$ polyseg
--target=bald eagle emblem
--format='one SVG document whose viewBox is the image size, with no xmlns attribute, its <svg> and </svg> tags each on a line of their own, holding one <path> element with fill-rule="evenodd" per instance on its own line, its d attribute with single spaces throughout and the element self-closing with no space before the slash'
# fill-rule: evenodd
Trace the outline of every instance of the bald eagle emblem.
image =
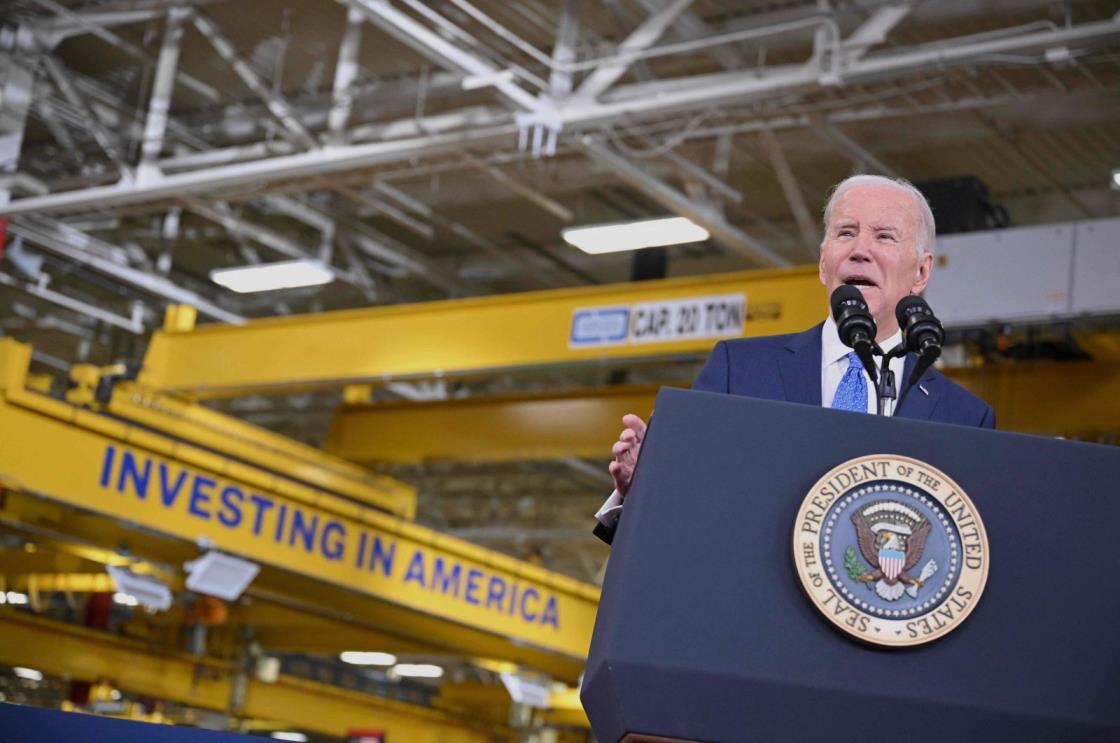
<svg viewBox="0 0 1120 743">
<path fill-rule="evenodd" d="M 859 550 L 871 569 L 860 564 L 851 547 L 845 557 L 845 565 L 850 576 L 871 588 L 883 599 L 894 602 L 905 593 L 916 599 L 919 589 L 939 568 L 934 560 L 927 561 L 917 577 L 910 575 L 922 557 L 931 524 L 924 516 L 912 508 L 893 500 L 880 500 L 868 504 L 852 513 L 851 519 L 855 527 Z"/>
</svg>

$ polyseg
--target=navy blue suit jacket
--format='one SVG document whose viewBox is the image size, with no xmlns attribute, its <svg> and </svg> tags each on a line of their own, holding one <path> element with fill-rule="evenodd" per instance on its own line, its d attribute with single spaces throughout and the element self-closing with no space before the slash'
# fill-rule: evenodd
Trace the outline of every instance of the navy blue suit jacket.
<svg viewBox="0 0 1120 743">
<path fill-rule="evenodd" d="M 692 389 L 821 406 L 821 336 L 823 323 L 801 333 L 724 341 L 717 343 L 705 365 L 694 382 Z M 987 403 L 931 368 L 924 373 L 918 383 L 924 390 L 913 388 L 895 411 L 895 415 L 906 418 L 994 429 L 995 413 Z M 905 362 L 903 379 L 898 380 L 900 393 L 918 358 L 910 353 Z"/>
<path fill-rule="evenodd" d="M 801 333 L 719 341 L 692 385 L 697 390 L 821 406 L 821 342 L 823 323 Z M 918 383 L 925 391 L 916 388 L 911 390 L 895 411 L 896 416 L 922 420 L 994 429 L 995 413 L 987 403 L 931 368 L 924 373 Z M 916 363 L 916 355 L 910 353 L 905 362 L 903 379 L 898 380 L 900 394 Z M 608 543 L 612 541 L 615 529 L 598 523 L 593 532 Z"/>
</svg>

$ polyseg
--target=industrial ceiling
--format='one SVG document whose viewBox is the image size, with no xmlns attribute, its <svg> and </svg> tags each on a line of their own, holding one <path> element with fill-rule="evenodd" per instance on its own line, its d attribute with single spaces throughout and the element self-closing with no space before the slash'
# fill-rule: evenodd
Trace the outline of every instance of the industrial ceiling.
<svg viewBox="0 0 1120 743">
<path fill-rule="evenodd" d="M 814 263 L 820 212 L 829 186 L 852 172 L 879 172 L 919 182 L 974 174 L 1017 226 L 1117 216 L 1120 200 L 1108 183 L 1120 159 L 1120 19 L 1115 3 L 1012 0 L 953 2 L 654 0 L 546 1 L 220 0 L 15 0 L 0 10 L 0 197 L 9 241 L 0 271 L 0 322 L 3 333 L 34 344 L 37 369 L 62 374 L 73 363 L 139 360 L 168 303 L 193 304 L 202 323 L 613 283 L 632 278 L 630 255 L 585 256 L 560 238 L 563 227 L 671 214 L 686 215 L 710 231 L 710 241 L 668 249 L 669 277 Z M 609 490 L 603 457 L 476 464 L 441 460 L 384 467 L 420 487 L 419 520 L 589 581 L 599 576 L 607 550 L 589 537 L 590 515 Z M 696 356 L 661 365 L 560 368 L 465 377 L 392 380 L 375 388 L 374 399 L 419 401 L 689 378 Z M 321 445 L 342 391 L 318 389 L 280 395 L 250 394 L 207 404 L 302 441 Z M 237 296 L 208 280 L 210 269 L 298 257 L 329 259 L 339 278 L 326 286 Z M 354 344 L 392 344 L 394 338 L 353 338 Z"/>
</svg>

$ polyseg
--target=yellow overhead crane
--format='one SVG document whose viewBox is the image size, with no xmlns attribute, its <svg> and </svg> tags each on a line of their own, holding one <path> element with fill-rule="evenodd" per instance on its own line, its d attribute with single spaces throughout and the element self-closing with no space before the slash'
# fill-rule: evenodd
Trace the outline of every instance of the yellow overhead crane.
<svg viewBox="0 0 1120 743">
<path fill-rule="evenodd" d="M 154 333 L 138 379 L 146 389 L 187 394 L 199 398 L 262 392 L 276 392 L 417 377 L 464 375 L 585 363 L 628 361 L 705 354 L 717 337 L 781 333 L 808 327 L 823 318 L 828 307 L 814 267 L 760 270 L 715 275 L 370 308 L 256 320 L 241 326 L 209 325 L 194 328 L 189 315 L 169 317 L 163 330 Z M 634 332 L 624 332 L 628 319 Z"/>
<path fill-rule="evenodd" d="M 213 325 L 195 328 L 189 316 L 169 320 L 164 331 L 155 334 L 139 377 L 148 387 L 201 397 L 348 385 L 347 403 L 335 415 L 326 444 L 326 450 L 352 462 L 414 463 L 425 460 L 494 461 L 567 457 L 601 457 L 615 436 L 621 412 L 649 410 L 655 390 L 627 387 L 435 402 L 365 405 L 371 384 L 412 377 L 453 376 L 574 365 L 625 363 L 703 356 L 718 337 L 763 335 L 797 331 L 816 323 L 828 311 L 815 266 L 756 271 L 355 310 L 256 321 L 237 327 Z M 945 370 L 994 405 L 1001 429 L 1034 433 L 1092 437 L 1120 432 L 1120 405 L 1115 404 L 1120 346 L 1116 332 L 1077 332 L 1077 340 L 1093 356 L 1093 362 L 1022 362 Z M 743 323 L 722 333 L 656 333 L 584 343 L 575 338 L 581 317 L 621 317 L 623 310 L 654 323 L 657 309 L 734 297 L 743 302 Z"/>
<path fill-rule="evenodd" d="M 0 483 L 11 490 L 0 513 L 11 526 L 74 537 L 107 548 L 126 543 L 134 554 L 174 564 L 197 555 L 200 542 L 264 565 L 252 588 L 264 596 L 328 607 L 355 618 L 358 625 L 450 652 L 510 660 L 573 682 L 582 669 L 599 594 L 595 587 L 416 525 L 385 508 L 410 515 L 414 507 L 408 487 L 385 478 L 359 477 L 335 458 L 318 453 L 325 466 L 315 466 L 313 452 L 285 446 L 274 437 L 263 435 L 266 445 L 255 450 L 252 427 L 179 406 L 176 401 L 120 383 L 102 412 L 69 404 L 26 389 L 30 347 L 0 338 L 0 431 L 6 432 L 0 451 Z M 344 483 L 327 491 L 323 485 L 333 476 Z"/>
<path fill-rule="evenodd" d="M 625 413 L 649 414 L 659 388 L 654 385 L 622 385 L 562 392 L 486 397 L 421 403 L 403 402 L 343 405 L 335 413 L 323 448 L 348 460 L 369 465 L 376 463 L 417 464 L 426 461 L 490 462 L 561 459 L 571 457 L 604 459 L 619 430 Z M 993 405 L 1000 430 L 1089 439 L 1120 432 L 1120 360 L 1066 362 L 1042 361 L 991 364 L 975 367 L 945 369 L 946 374 Z"/>
<path fill-rule="evenodd" d="M 243 702 L 237 714 L 245 717 L 288 722 L 313 732 L 344 738 L 348 729 L 384 729 L 390 739 L 423 743 L 486 743 L 511 739 L 510 730 L 499 720 L 464 715 L 452 684 L 448 691 L 452 712 L 442 710 L 438 696 L 432 709 L 282 674 L 269 684 L 247 675 L 223 661 L 196 657 L 182 652 L 154 649 L 147 643 L 23 613 L 0 612 L 0 662 L 9 665 L 31 665 L 45 673 L 83 680 L 110 678 L 125 692 L 228 713 L 235 684 L 244 684 Z"/>
</svg>

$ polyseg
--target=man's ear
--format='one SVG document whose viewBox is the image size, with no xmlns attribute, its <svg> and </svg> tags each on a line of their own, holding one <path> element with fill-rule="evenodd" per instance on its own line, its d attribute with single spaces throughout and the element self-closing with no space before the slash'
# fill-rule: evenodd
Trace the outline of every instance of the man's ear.
<svg viewBox="0 0 1120 743">
<path fill-rule="evenodd" d="M 824 269 L 824 265 L 823 244 L 819 251 L 818 270 L 818 274 L 821 284 L 827 287 L 827 283 L 825 278 Z"/>
<path fill-rule="evenodd" d="M 918 263 L 917 273 L 914 284 L 911 289 L 911 294 L 917 295 L 923 292 L 929 280 L 932 269 L 933 261 L 933 257 L 932 253 L 924 253 Z"/>
</svg>

